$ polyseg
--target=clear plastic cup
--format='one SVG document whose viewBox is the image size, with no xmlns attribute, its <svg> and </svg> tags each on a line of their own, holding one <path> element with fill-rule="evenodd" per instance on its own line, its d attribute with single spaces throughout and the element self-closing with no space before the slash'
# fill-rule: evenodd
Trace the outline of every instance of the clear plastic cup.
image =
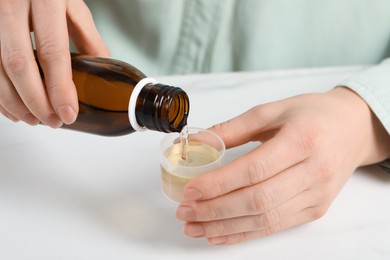
<svg viewBox="0 0 390 260">
<path fill-rule="evenodd" d="M 174 201 L 178 202 L 182 201 L 183 191 L 184 186 L 192 179 L 216 168 L 223 166 L 223 159 L 225 152 L 225 146 L 223 140 L 216 134 L 208 130 L 192 127 L 188 127 L 188 135 L 187 156 L 186 160 L 182 158 L 182 151 L 183 147 L 181 141 L 179 133 L 172 133 L 168 134 L 162 139 L 160 147 L 161 157 L 161 179 L 162 191 L 166 196 Z"/>
</svg>

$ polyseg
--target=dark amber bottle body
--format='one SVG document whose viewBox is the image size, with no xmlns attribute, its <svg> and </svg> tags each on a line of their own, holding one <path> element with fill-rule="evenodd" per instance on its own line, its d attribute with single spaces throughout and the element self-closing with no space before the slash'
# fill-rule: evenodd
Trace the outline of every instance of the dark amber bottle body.
<svg viewBox="0 0 390 260">
<path fill-rule="evenodd" d="M 140 71 L 131 65 L 121 61 L 112 59 L 91 57 L 77 54 L 71 54 L 73 79 L 76 86 L 79 102 L 79 114 L 74 124 L 62 126 L 65 128 L 93 134 L 108 136 L 117 136 L 147 129 L 165 132 L 179 132 L 186 125 L 189 111 L 189 100 L 187 95 L 181 88 L 160 84 L 153 80 L 148 78 Z"/>
</svg>

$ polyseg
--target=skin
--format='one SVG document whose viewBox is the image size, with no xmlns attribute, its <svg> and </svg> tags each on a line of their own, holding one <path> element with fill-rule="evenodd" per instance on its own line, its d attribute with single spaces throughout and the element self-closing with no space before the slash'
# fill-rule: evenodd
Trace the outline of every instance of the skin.
<svg viewBox="0 0 390 260">
<path fill-rule="evenodd" d="M 70 124 L 74 122 L 78 113 L 77 93 L 72 78 L 71 65 L 69 49 L 69 40 L 72 40 L 78 50 L 83 53 L 98 56 L 110 56 L 109 52 L 98 33 L 89 10 L 82 0 L 0 0 L 0 111 L 3 115 L 16 122 L 21 120 L 31 125 L 41 123 L 55 128 L 60 127 L 63 123 Z M 38 59 L 44 74 L 44 80 L 41 79 L 33 51 L 33 47 L 30 32 L 34 31 Z"/>
<path fill-rule="evenodd" d="M 334 199 L 357 167 L 378 162 L 390 157 L 390 137 L 364 101 L 348 88 L 337 88 L 327 93 L 319 94 L 307 94 L 268 104 L 257 106 L 237 117 L 211 128 L 216 133 L 222 137 L 227 147 L 233 147 L 252 141 L 259 141 L 263 143 L 244 156 L 216 170 L 199 177 L 187 184 L 184 190 L 184 200 L 177 209 L 176 215 L 179 220 L 185 221 L 184 232 L 189 237 L 207 238 L 210 244 L 219 245 L 235 244 L 251 239 L 268 235 L 315 220 L 324 215 Z"/>
<path fill-rule="evenodd" d="M 357 167 L 378 162 L 390 157 L 390 137 L 364 101 L 353 92 L 345 88 L 337 88 L 327 93 L 302 95 L 268 104 L 260 105 L 235 118 L 215 126 L 210 129 L 222 137 L 227 147 L 233 147 L 252 141 L 263 143 L 246 155 L 214 171 L 195 179 L 184 188 L 184 200 L 177 209 L 177 218 L 185 222 L 184 231 L 187 236 L 206 238 L 212 245 L 233 244 L 254 238 L 272 234 L 316 219 L 324 215 L 334 199 Z M 21 120 L 31 125 L 42 123 L 54 128 L 75 122 L 78 111 L 77 95 L 72 78 L 68 40 L 72 40 L 79 52 L 94 56 L 109 57 L 109 52 L 98 33 L 89 10 L 82 0 L 0 0 L 0 113 L 14 121 Z M 34 32 L 38 59 L 44 73 L 44 81 L 40 75 L 34 55 L 30 31 Z"/>
</svg>

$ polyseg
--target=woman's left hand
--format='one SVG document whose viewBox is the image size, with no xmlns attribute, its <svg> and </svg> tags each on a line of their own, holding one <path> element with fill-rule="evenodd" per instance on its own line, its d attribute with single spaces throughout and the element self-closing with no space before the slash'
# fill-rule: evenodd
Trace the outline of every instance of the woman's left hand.
<svg viewBox="0 0 390 260">
<path fill-rule="evenodd" d="M 186 185 L 184 192 L 184 200 L 176 211 L 177 218 L 185 222 L 184 233 L 191 237 L 207 238 L 210 244 L 232 244 L 267 235 L 318 219 L 325 214 L 334 199 L 357 167 L 378 162 L 390 157 L 390 137 L 381 124 L 363 100 L 353 92 L 346 88 L 336 88 L 330 92 L 321 94 L 307 94 L 268 104 L 258 106 L 235 118 L 210 129 L 221 136 L 227 147 L 233 147 L 252 141 L 259 141 L 263 143 L 249 153 L 222 167 L 197 178 Z"/>
</svg>

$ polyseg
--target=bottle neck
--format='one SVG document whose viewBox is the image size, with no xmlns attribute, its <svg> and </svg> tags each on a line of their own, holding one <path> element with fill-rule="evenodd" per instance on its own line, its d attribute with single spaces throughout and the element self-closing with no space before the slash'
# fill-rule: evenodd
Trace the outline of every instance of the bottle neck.
<svg viewBox="0 0 390 260">
<path fill-rule="evenodd" d="M 180 88 L 157 83 L 151 80 L 151 82 L 147 82 L 142 85 L 136 98 L 134 113 L 137 125 L 135 128 L 132 122 L 132 125 L 135 130 L 146 129 L 164 132 L 180 132 L 185 125 L 187 125 L 187 119 L 189 111 L 189 100 L 187 94 Z"/>
</svg>

